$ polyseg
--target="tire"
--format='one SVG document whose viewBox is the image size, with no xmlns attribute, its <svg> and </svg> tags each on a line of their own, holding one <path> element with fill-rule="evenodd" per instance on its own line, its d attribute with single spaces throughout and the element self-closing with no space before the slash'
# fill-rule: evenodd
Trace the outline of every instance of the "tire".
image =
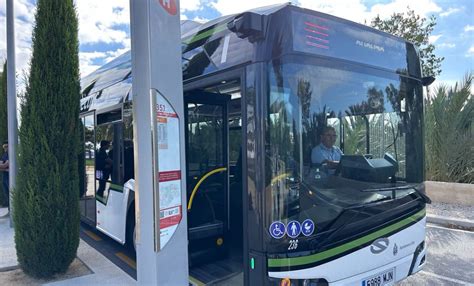
<svg viewBox="0 0 474 286">
<path fill-rule="evenodd" d="M 136 254 L 136 225 L 134 225 L 133 232 L 133 237 L 132 239 L 133 249 Z"/>
<path fill-rule="evenodd" d="M 136 253 L 136 233 L 135 212 L 135 208 L 131 207 L 128 213 L 127 219 L 126 232 L 126 246 L 135 253 Z"/>
</svg>

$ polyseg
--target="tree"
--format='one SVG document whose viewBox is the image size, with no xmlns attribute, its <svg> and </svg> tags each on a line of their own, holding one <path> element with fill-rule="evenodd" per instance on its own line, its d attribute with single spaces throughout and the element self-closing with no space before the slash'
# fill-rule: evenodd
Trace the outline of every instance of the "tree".
<svg viewBox="0 0 474 286">
<path fill-rule="evenodd" d="M 14 207 L 15 239 L 18 261 L 23 271 L 35 277 L 49 277 L 57 273 L 65 272 L 75 257 L 79 241 L 79 181 L 78 177 L 79 105 L 80 91 L 78 49 L 78 22 L 73 0 L 38 0 L 32 42 L 32 57 L 30 67 L 30 72 L 21 113 L 22 122 L 19 134 L 20 138 L 18 162 L 19 168 L 17 187 L 14 191 Z"/>
<path fill-rule="evenodd" d="M 0 143 L 1 143 L 8 139 L 7 124 L 7 73 L 6 69 L 7 65 L 6 60 L 3 66 L 3 71 L 0 75 Z M 1 183 L 0 190 L 0 205 L 4 205 L 6 203 L 6 199 L 4 198 L 3 185 Z"/>
<path fill-rule="evenodd" d="M 371 26 L 380 30 L 403 38 L 413 43 L 417 47 L 419 48 L 422 68 L 423 70 L 424 76 L 438 76 L 441 72 L 441 64 L 445 57 L 437 57 L 435 54 L 435 46 L 429 43 L 429 38 L 436 24 L 436 17 L 433 15 L 428 19 L 416 15 L 414 11 L 407 7 L 408 11 L 405 13 L 393 13 L 389 19 L 383 20 L 377 15 L 371 22 Z"/>
<path fill-rule="evenodd" d="M 474 127 L 473 123 L 474 113 L 474 97 L 470 91 L 474 76 L 468 73 L 460 84 L 456 83 L 454 87 L 440 86 L 435 91 L 435 96 L 428 98 L 425 102 L 425 129 L 426 147 L 425 147 L 427 170 L 427 179 L 439 181 L 445 181 L 467 183 L 474 183 L 474 148 L 472 143 L 474 140 Z"/>
</svg>

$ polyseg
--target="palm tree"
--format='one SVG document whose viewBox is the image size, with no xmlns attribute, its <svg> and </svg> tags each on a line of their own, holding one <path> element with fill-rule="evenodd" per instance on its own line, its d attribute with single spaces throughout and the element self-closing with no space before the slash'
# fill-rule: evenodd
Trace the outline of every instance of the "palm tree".
<svg viewBox="0 0 474 286">
<path fill-rule="evenodd" d="M 474 151 L 473 136 L 474 100 L 471 90 L 471 86 L 474 74 L 470 73 L 466 75 L 461 83 L 457 83 L 452 87 L 441 85 L 437 87 L 434 92 L 434 96 L 429 96 L 425 101 L 425 122 L 427 178 L 431 180 L 470 183 L 474 183 Z"/>
</svg>

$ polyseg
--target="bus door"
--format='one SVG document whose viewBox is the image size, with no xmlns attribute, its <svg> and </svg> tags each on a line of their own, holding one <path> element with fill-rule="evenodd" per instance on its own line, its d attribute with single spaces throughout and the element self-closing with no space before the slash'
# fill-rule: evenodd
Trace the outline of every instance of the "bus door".
<svg viewBox="0 0 474 286">
<path fill-rule="evenodd" d="M 81 218 L 88 223 L 95 226 L 96 220 L 96 209 L 95 186 L 95 117 L 93 113 L 84 116 L 80 118 L 82 130 L 83 142 L 84 143 L 83 150 L 80 160 L 82 164 L 80 164 L 80 208 Z"/>
<path fill-rule="evenodd" d="M 229 214 L 228 191 L 229 187 L 228 174 L 228 131 L 227 108 L 230 99 L 229 95 L 216 94 L 202 91 L 193 91 L 185 95 L 186 117 L 186 142 L 188 217 L 188 228 L 190 264 L 195 265 L 210 259 L 215 259 L 225 254 L 227 239 L 226 235 L 229 223 Z"/>
</svg>

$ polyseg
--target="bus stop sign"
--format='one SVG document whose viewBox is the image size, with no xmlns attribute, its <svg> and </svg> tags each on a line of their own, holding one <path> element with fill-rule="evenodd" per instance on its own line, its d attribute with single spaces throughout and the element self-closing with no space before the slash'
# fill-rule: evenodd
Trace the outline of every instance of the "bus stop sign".
<svg viewBox="0 0 474 286">
<path fill-rule="evenodd" d="M 160 4 L 168 13 L 172 15 L 176 15 L 177 11 L 177 7 L 176 2 L 175 0 L 158 0 Z"/>
<path fill-rule="evenodd" d="M 182 217 L 181 163 L 180 149 L 181 145 L 180 138 L 180 120 L 176 111 L 165 97 L 155 89 L 152 89 L 152 100 L 151 105 L 153 108 L 152 113 L 153 127 L 154 173 L 154 188 L 158 188 L 159 196 L 155 198 L 155 205 L 159 207 L 159 233 L 156 233 L 156 237 L 159 237 L 159 249 L 163 249 L 174 233 Z"/>
</svg>

